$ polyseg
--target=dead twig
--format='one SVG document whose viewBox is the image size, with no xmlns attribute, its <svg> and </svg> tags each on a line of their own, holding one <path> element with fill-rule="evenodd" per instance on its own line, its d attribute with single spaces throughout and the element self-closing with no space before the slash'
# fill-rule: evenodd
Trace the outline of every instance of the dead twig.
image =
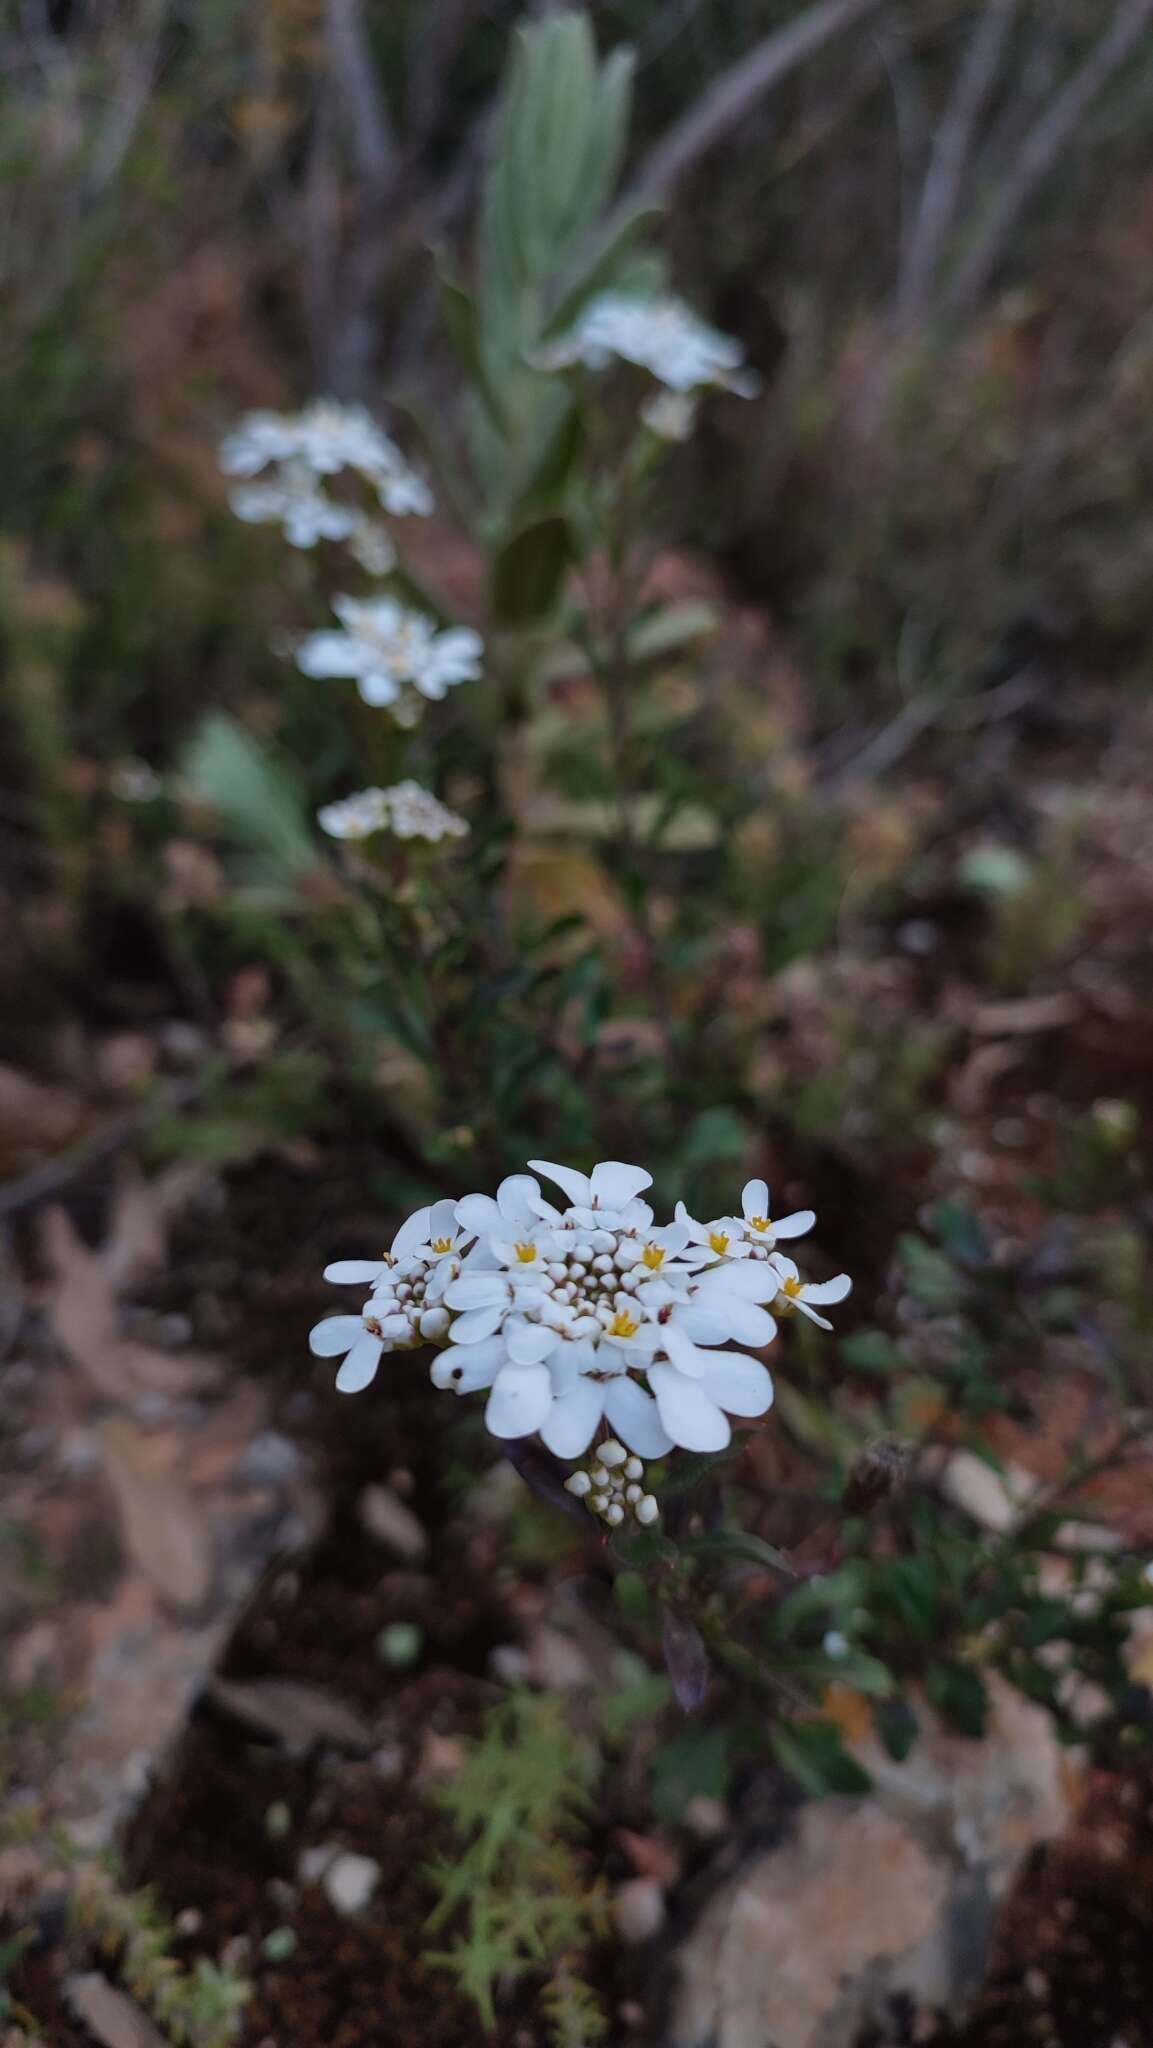
<svg viewBox="0 0 1153 2048">
<path fill-rule="evenodd" d="M 1060 159 L 1088 109 L 1138 43 L 1144 31 L 1153 23 L 1153 0 L 1122 0 L 1111 22 L 1082 65 L 1029 130 L 987 216 L 947 294 L 947 309 L 954 317 L 965 317 L 979 302 L 1004 255 L 1006 246 L 1024 211 Z"/>
<path fill-rule="evenodd" d="M 642 160 L 615 218 L 633 209 L 638 202 L 665 201 L 682 178 L 756 106 L 771 90 L 836 35 L 877 10 L 884 0 L 821 0 L 795 20 L 771 33 L 722 73 L 683 116 L 676 120 Z"/>
<path fill-rule="evenodd" d="M 972 153 L 974 140 L 999 72 L 1018 0 L 989 0 L 959 71 L 952 96 L 937 133 L 913 226 L 902 261 L 896 303 L 896 325 L 907 333 L 917 327 L 926 315 L 943 248 L 956 218 L 963 184 Z"/>
</svg>

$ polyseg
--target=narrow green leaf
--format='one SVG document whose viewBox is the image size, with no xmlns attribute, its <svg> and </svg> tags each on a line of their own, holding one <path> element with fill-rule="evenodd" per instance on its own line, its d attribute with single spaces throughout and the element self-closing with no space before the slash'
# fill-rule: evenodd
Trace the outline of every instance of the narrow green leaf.
<svg viewBox="0 0 1153 2048">
<path fill-rule="evenodd" d="M 496 557 L 492 570 L 492 603 L 497 620 L 505 625 L 524 626 L 546 616 L 554 607 L 560 594 L 571 551 L 570 533 L 566 519 L 554 513 L 532 523 L 513 536 Z"/>
<path fill-rule="evenodd" d="M 235 720 L 223 713 L 213 713 L 202 722 L 185 753 L 182 773 L 196 795 L 214 808 L 230 837 L 262 856 L 271 878 L 293 879 L 321 864 L 302 785 L 289 765 Z"/>
</svg>

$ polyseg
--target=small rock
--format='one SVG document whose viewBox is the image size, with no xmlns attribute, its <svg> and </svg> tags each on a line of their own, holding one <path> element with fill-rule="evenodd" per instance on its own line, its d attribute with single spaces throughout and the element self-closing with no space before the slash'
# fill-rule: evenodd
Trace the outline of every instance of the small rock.
<svg viewBox="0 0 1153 2048">
<path fill-rule="evenodd" d="M 381 1867 L 373 1859 L 348 1851 L 339 1854 L 329 1865 L 322 1878 L 323 1887 L 334 1909 L 345 1915 L 356 1915 L 368 1905 L 380 1881 Z"/>
<path fill-rule="evenodd" d="M 427 1531 L 415 1514 L 389 1486 L 374 1483 L 365 1489 L 359 1499 L 358 1510 L 361 1523 L 366 1532 L 406 1563 L 420 1564 L 428 1553 Z"/>
<path fill-rule="evenodd" d="M 654 1937 L 663 1926 L 666 1916 L 665 1897 L 660 1885 L 652 1877 L 638 1877 L 621 1884 L 614 1893 L 611 1909 L 613 1924 L 618 1937 L 628 1945 L 638 1945 Z"/>
</svg>

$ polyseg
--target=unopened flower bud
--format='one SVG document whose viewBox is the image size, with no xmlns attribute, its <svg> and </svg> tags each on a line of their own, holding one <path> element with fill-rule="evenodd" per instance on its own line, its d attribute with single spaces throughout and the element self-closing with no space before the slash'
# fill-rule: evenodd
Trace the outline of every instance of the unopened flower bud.
<svg viewBox="0 0 1153 2048">
<path fill-rule="evenodd" d="M 659 1506 L 655 1496 L 649 1494 L 643 1496 L 636 1504 L 634 1511 L 637 1521 L 645 1526 L 651 1525 L 659 1518 Z"/>
<path fill-rule="evenodd" d="M 579 1470 L 571 1474 L 564 1483 L 567 1491 L 582 1499 L 592 1491 L 592 1480 L 587 1472 Z"/>
</svg>

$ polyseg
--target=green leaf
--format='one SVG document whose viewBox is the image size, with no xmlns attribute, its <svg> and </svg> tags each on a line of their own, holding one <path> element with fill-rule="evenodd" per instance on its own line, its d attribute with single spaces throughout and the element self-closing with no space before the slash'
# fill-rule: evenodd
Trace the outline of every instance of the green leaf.
<svg viewBox="0 0 1153 2048">
<path fill-rule="evenodd" d="M 901 1370 L 904 1361 L 898 1347 L 891 1337 L 878 1329 L 865 1329 L 840 1340 L 839 1355 L 844 1364 L 857 1371 L 873 1374 L 888 1374 Z"/>
<path fill-rule="evenodd" d="M 638 203 L 623 213 L 611 230 L 594 240 L 559 284 L 556 298 L 543 328 L 543 339 L 550 339 L 563 335 L 571 327 L 585 303 L 601 292 L 621 284 L 620 270 L 646 232 L 663 218 L 663 209 L 650 203 Z"/>
<path fill-rule="evenodd" d="M 931 1704 L 964 1734 L 977 1738 L 984 1735 L 989 1705 L 987 1689 L 981 1676 L 973 1667 L 951 1661 L 943 1661 L 930 1667 L 925 1676 L 925 1693 Z"/>
<path fill-rule="evenodd" d="M 500 551 L 492 567 L 492 599 L 494 612 L 500 624 L 522 626 L 546 617 L 558 601 L 572 549 L 568 522 L 556 513 L 540 519 L 521 529 Z"/>
<path fill-rule="evenodd" d="M 705 600 L 688 600 L 658 608 L 639 619 L 626 635 L 627 651 L 632 660 L 639 662 L 661 658 L 714 632 L 719 624 L 717 609 Z"/>
<path fill-rule="evenodd" d="M 927 1307 L 945 1310 L 956 1306 L 963 1293 L 963 1283 L 947 1256 L 913 1233 L 903 1233 L 898 1240 L 898 1256 L 907 1287 L 915 1299 Z"/>
<path fill-rule="evenodd" d="M 779 1763 L 811 1796 L 819 1797 L 832 1793 L 857 1795 L 869 1791 L 872 1782 L 867 1773 L 845 1748 L 839 1731 L 834 1723 L 822 1718 L 802 1722 L 781 1720 L 771 1730 L 771 1742 Z"/>
<path fill-rule="evenodd" d="M 727 1796 L 733 1769 L 730 1733 L 725 1728 L 692 1725 L 655 1751 L 651 1768 L 651 1801 L 654 1814 L 659 1821 L 675 1825 L 681 1819 L 690 1800 L 696 1797 L 723 1799 Z"/>
<path fill-rule="evenodd" d="M 765 1566 L 791 1577 L 796 1577 L 796 1570 L 785 1554 L 755 1534 L 743 1530 L 723 1528 L 702 1533 L 687 1540 L 682 1547 L 689 1555 L 730 1557 L 735 1560 Z"/>
<path fill-rule="evenodd" d="M 879 1703 L 874 1712 L 874 1724 L 888 1754 L 898 1763 L 906 1760 L 920 1731 L 917 1717 L 906 1700 L 899 1696 Z"/>
<path fill-rule="evenodd" d="M 451 343 L 494 427 L 501 436 L 507 438 L 509 431 L 507 415 L 487 366 L 482 348 L 478 310 L 475 300 L 465 287 L 452 277 L 441 259 L 436 259 L 442 317 Z"/>
<path fill-rule="evenodd" d="M 585 444 L 584 420 L 579 408 L 570 400 L 547 426 L 525 481 L 516 492 L 517 513 L 522 517 L 534 512 L 541 513 L 555 507 L 563 498 L 576 469 Z"/>
<path fill-rule="evenodd" d="M 229 836 L 262 856 L 262 872 L 270 879 L 296 879 L 321 864 L 301 783 L 289 765 L 230 716 L 216 712 L 202 722 L 185 753 L 181 771 L 194 793 L 216 811 Z"/>
</svg>

